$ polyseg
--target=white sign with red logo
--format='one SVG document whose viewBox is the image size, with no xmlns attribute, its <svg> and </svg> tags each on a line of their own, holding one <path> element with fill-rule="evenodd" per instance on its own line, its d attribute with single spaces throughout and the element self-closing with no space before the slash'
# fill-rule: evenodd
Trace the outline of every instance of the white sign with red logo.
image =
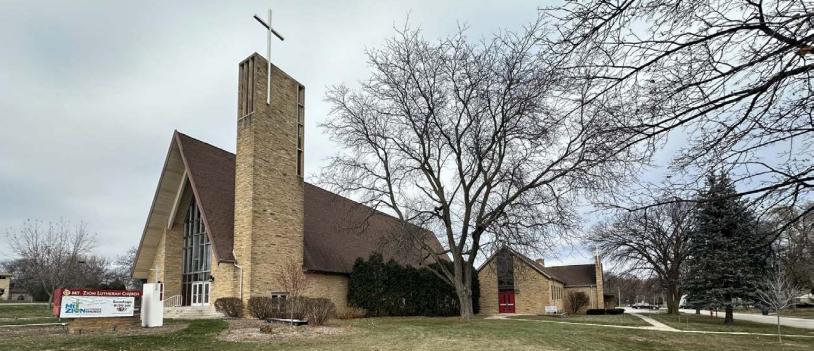
<svg viewBox="0 0 814 351">
<path fill-rule="evenodd" d="M 60 318 L 128 317 L 134 316 L 135 297 L 130 294 L 118 292 L 110 294 L 100 293 L 101 291 L 83 291 L 79 290 L 73 291 L 67 289 L 63 290 L 60 305 Z"/>
</svg>

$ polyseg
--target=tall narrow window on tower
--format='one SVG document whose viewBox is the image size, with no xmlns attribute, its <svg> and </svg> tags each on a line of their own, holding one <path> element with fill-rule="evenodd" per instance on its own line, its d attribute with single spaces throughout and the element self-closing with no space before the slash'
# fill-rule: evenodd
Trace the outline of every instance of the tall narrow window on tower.
<svg viewBox="0 0 814 351">
<path fill-rule="evenodd" d="M 248 126 L 251 122 L 251 115 L 254 111 L 255 77 L 255 57 L 252 56 L 240 64 L 240 82 L 238 128 L 239 130 Z"/>
<path fill-rule="evenodd" d="M 303 153 L 304 145 L 304 87 L 300 85 L 298 88 L 298 108 L 297 139 L 297 175 L 302 177 L 304 172 L 304 151 Z"/>
</svg>

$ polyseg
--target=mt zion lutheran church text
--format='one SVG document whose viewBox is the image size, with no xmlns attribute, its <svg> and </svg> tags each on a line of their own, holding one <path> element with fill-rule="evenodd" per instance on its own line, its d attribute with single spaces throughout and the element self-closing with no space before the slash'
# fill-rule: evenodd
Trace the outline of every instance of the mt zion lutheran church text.
<svg viewBox="0 0 814 351">
<path fill-rule="evenodd" d="M 275 282 L 275 273 L 292 262 L 301 265 L 310 284 L 305 296 L 330 298 L 340 311 L 347 307 L 348 276 L 355 260 L 379 251 L 387 261 L 392 258 L 403 264 L 417 266 L 428 264 L 417 245 L 394 245 L 411 240 L 393 240 L 406 228 L 397 219 L 305 182 L 303 176 L 305 97 L 305 87 L 275 66 L 271 65 L 271 103 L 266 103 L 267 60 L 254 53 L 239 65 L 237 117 L 237 153 L 233 154 L 181 133 L 174 133 L 142 236 L 132 274 L 132 278 L 165 283 L 165 300 L 172 298 L 183 306 L 210 306 L 219 297 L 240 297 L 246 303 L 251 296 L 281 296 L 287 294 Z M 408 225 L 412 232 L 422 232 L 429 246 L 441 249 L 437 239 L 430 233 Z"/>
</svg>

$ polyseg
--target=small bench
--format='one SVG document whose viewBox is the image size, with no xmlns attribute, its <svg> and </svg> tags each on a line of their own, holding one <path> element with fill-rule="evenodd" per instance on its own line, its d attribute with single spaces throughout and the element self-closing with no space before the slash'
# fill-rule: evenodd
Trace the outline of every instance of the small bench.
<svg viewBox="0 0 814 351">
<path fill-rule="evenodd" d="M 304 320 L 295 319 L 273 318 L 268 318 L 264 321 L 267 323 L 284 324 L 298 326 L 304 325 L 308 324 L 308 321 Z"/>
</svg>

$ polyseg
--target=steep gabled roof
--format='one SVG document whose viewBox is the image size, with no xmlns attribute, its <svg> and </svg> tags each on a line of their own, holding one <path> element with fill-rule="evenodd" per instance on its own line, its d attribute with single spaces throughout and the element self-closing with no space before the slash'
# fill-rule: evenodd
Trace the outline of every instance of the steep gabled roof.
<svg viewBox="0 0 814 351">
<path fill-rule="evenodd" d="M 214 252 L 217 261 L 235 261 L 232 252 L 232 243 L 234 200 L 234 155 L 228 152 L 175 131 L 159 179 L 159 183 L 150 208 L 136 256 L 136 260 L 130 274 L 135 278 L 143 279 L 147 277 L 162 234 L 174 216 L 186 182 L 188 182 L 199 204 L 209 237 L 215 248 Z"/>
<path fill-rule="evenodd" d="M 234 242 L 234 225 L 235 155 L 231 153 L 176 131 L 173 138 L 145 228 L 132 272 L 133 277 L 143 279 L 148 275 L 160 236 L 172 213 L 172 208 L 183 188 L 185 174 L 197 200 L 212 243 L 217 262 L 236 262 L 232 253 Z M 303 268 L 310 271 L 348 274 L 356 258 L 366 258 L 375 252 L 381 253 L 385 260 L 393 259 L 400 263 L 415 266 L 429 263 L 431 259 L 425 259 L 417 245 L 410 245 L 407 234 L 398 235 L 402 223 L 395 218 L 313 185 L 304 183 L 304 219 Z M 436 237 L 429 231 L 408 225 L 411 232 L 424 235 L 429 245 L 440 250 L 441 246 Z"/>
<path fill-rule="evenodd" d="M 583 264 L 581 265 L 555 266 L 545 268 L 545 270 L 551 274 L 562 278 L 566 286 L 573 286 L 596 285 L 596 264 Z"/>
<path fill-rule="evenodd" d="M 215 249 L 216 258 L 217 262 L 234 262 L 233 251 L 235 171 L 235 155 L 231 153 L 183 134 L 176 132 L 176 138 L 179 142 L 181 154 L 184 160 L 190 181 L 209 235 Z"/>
<path fill-rule="evenodd" d="M 532 268 L 536 271 L 550 279 L 559 281 L 567 287 L 572 286 L 596 285 L 596 268 L 595 264 L 574 265 L 562 266 L 556 266 L 544 267 L 532 259 L 508 247 L 503 247 L 487 259 L 478 269 L 479 271 L 488 265 L 488 263 L 498 255 L 502 251 L 507 250 L 513 255 Z"/>
<path fill-rule="evenodd" d="M 304 189 L 305 204 L 304 269 L 312 271 L 343 273 L 349 273 L 356 258 L 366 258 L 374 252 L 380 253 L 385 260 L 393 259 L 400 263 L 418 267 L 432 262 L 431 258 L 425 259 L 420 248 L 403 229 L 401 221 L 393 217 L 311 184 L 306 183 Z M 408 229 L 412 235 L 421 235 L 438 252 L 442 248 L 433 233 L 421 228 L 408 224 Z"/>
</svg>

